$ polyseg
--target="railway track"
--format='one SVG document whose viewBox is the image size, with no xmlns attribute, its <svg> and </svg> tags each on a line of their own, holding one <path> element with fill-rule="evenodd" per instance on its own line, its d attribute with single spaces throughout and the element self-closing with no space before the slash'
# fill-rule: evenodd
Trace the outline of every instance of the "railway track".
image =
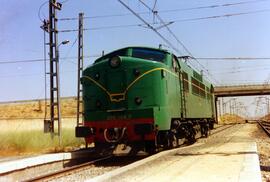
<svg viewBox="0 0 270 182">
<path fill-rule="evenodd" d="M 41 181 L 47 181 L 51 180 L 68 175 L 74 172 L 75 172 L 88 169 L 91 165 L 100 162 L 105 161 L 113 157 L 111 154 L 110 156 L 108 156 L 94 160 L 89 162 L 74 166 L 66 168 L 63 169 L 58 171 L 49 173 L 44 175 L 39 176 L 26 180 L 24 180 L 24 182 Z"/>
<path fill-rule="evenodd" d="M 270 122 L 264 121 L 258 121 L 258 123 L 261 127 L 266 133 L 270 138 Z"/>
<path fill-rule="evenodd" d="M 38 181 L 59 181 L 57 180 L 66 181 L 83 181 L 86 179 L 94 177 L 127 165 L 134 162 L 142 159 L 146 157 L 147 156 L 121 156 L 109 155 L 111 156 L 106 156 L 89 162 L 74 166 L 70 167 L 43 175 L 42 175 L 28 179 L 23 181 L 27 182 Z"/>
</svg>

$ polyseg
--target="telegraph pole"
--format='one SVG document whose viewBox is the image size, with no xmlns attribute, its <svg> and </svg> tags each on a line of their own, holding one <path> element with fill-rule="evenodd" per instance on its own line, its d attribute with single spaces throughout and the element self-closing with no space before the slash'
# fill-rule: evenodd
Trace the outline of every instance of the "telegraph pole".
<svg viewBox="0 0 270 182">
<path fill-rule="evenodd" d="M 83 28 L 83 18 L 84 14 L 82 13 L 80 13 L 79 16 L 79 23 L 78 40 L 78 70 L 77 92 L 77 126 L 79 126 L 83 125 L 83 109 L 82 92 L 82 87 L 80 81 L 81 76 L 82 78 L 83 64 Z"/>
</svg>

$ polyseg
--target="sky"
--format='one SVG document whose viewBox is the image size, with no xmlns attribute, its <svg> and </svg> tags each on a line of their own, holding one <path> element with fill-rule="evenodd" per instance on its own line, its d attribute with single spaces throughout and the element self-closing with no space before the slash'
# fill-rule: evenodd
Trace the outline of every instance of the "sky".
<svg viewBox="0 0 270 182">
<path fill-rule="evenodd" d="M 165 22 L 175 21 L 169 26 L 172 31 L 191 53 L 193 57 L 200 58 L 248 57 L 265 58 L 270 58 L 269 48 L 270 36 L 270 0 L 191 0 L 187 1 L 171 0 L 157 0 L 155 9 Z M 44 65 L 43 61 L 24 63 L 9 63 L 15 61 L 43 59 L 44 51 L 43 32 L 40 28 L 43 19 L 48 19 L 48 4 L 43 0 L 1 0 L 0 15 L 0 81 L 1 85 L 0 94 L 0 102 L 44 98 Z M 80 12 L 84 12 L 86 18 L 84 22 L 84 27 L 91 30 L 84 31 L 84 56 L 93 56 L 100 55 L 102 51 L 106 53 L 127 46 L 144 46 L 157 47 L 162 43 L 166 49 L 173 51 L 179 56 L 189 54 L 184 49 L 165 28 L 159 29 L 160 33 L 174 45 L 180 51 L 176 52 L 151 30 L 142 25 L 143 23 L 116 0 L 63 0 L 62 10 L 58 12 L 58 18 L 76 18 Z M 223 85 L 257 83 L 263 83 L 270 79 L 270 60 L 215 60 L 199 59 L 190 61 L 191 65 L 203 70 L 204 75 L 210 74 L 209 78 L 216 85 Z M 71 57 L 77 57 L 77 32 L 62 33 L 61 30 L 71 30 L 79 28 L 77 20 L 63 21 L 59 20 L 59 41 L 70 40 L 69 44 L 60 46 L 60 88 L 61 96 L 74 96 L 76 92 L 76 59 Z M 155 23 L 154 27 L 160 26 L 156 17 L 137 0 L 122 0 L 136 12 L 145 12 L 139 15 L 150 23 Z M 85 66 L 91 65 L 96 57 L 85 58 Z M 143 0 L 153 9 L 155 0 Z M 218 18 L 209 18 L 190 21 L 190 19 L 209 17 L 222 16 Z M 225 17 L 222 15 L 237 14 L 240 13 L 250 13 L 237 16 L 229 16 Z M 107 28 L 120 25 L 120 28 Z M 205 8 L 211 6 L 213 8 Z"/>
</svg>

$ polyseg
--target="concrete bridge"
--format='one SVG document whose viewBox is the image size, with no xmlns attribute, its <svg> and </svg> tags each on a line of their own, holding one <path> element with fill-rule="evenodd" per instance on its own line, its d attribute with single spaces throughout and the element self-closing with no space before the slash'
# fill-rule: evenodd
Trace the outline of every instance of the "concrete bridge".
<svg viewBox="0 0 270 182">
<path fill-rule="evenodd" d="M 255 84 L 251 85 L 240 85 L 222 86 L 218 86 L 214 87 L 214 93 L 216 97 L 225 97 L 242 96 L 246 96 L 265 95 L 270 95 L 270 85 L 268 84 Z"/>
</svg>

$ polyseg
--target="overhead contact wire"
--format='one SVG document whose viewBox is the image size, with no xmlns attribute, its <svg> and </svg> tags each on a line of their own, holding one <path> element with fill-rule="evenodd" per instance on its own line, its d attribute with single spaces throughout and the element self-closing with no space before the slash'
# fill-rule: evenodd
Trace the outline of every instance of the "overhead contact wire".
<svg viewBox="0 0 270 182">
<path fill-rule="evenodd" d="M 181 40 L 180 42 L 180 40 L 168 26 L 164 21 L 159 15 L 160 14 L 156 14 L 156 15 L 158 18 L 166 28 L 168 31 L 175 39 L 184 49 L 191 57 L 192 55 L 192 59 L 193 58 L 192 54 L 187 48 Z M 218 83 L 218 82 L 209 72 L 197 59 L 196 61 L 196 58 L 193 59 L 207 72 L 210 77 L 212 77 L 212 79 Z M 138 1 L 140 2 L 148 9 L 154 14 L 155 14 L 155 11 L 152 9 L 145 3 L 141 0 Z"/>
<path fill-rule="evenodd" d="M 139 15 L 128 6 L 121 0 L 118 0 L 121 4 L 131 12 L 139 19 L 149 28 L 155 32 L 159 37 L 169 45 L 171 46 L 171 48 L 178 52 L 180 51 L 168 40 L 160 33 L 152 26 L 145 20 Z"/>
<path fill-rule="evenodd" d="M 160 10 L 159 13 L 167 13 L 172 12 L 187 11 L 194 10 L 209 9 L 226 7 L 242 5 L 246 4 L 250 4 L 254 3 L 270 1 L 268 0 L 253 0 L 249 1 L 243 1 L 235 3 L 216 4 L 212 5 L 195 7 L 188 8 L 172 9 L 164 10 Z M 105 18 L 118 17 L 122 17 L 132 15 L 132 13 L 125 13 L 121 14 L 114 14 L 106 15 L 88 16 L 84 17 L 84 19 L 92 19 Z M 67 18 L 60 18 L 57 20 L 63 21 L 67 21 L 78 20 L 78 18 L 76 17 L 71 17 Z M 150 12 L 139 12 L 138 14 L 143 15 L 143 14 L 147 14 Z M 153 9 L 155 9 L 154 7 Z M 155 8 L 155 5 L 154 6 Z"/>
</svg>

